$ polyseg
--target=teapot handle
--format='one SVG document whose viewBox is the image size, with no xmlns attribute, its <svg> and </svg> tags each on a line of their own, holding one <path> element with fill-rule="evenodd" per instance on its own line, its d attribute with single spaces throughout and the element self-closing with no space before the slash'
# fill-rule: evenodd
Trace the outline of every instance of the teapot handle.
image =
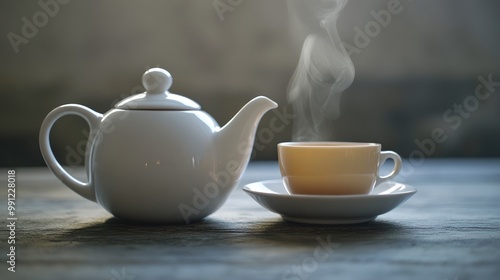
<svg viewBox="0 0 500 280">
<path fill-rule="evenodd" d="M 94 143 L 96 133 L 103 115 L 96 112 L 84 106 L 75 104 L 68 104 L 57 107 L 48 114 L 41 125 L 39 141 L 41 152 L 44 159 L 48 166 L 58 179 L 71 189 L 83 197 L 95 202 L 96 201 L 95 190 L 93 184 L 90 164 L 90 150 L 86 151 L 85 162 L 85 167 L 87 171 L 88 182 L 83 182 L 70 175 L 60 164 L 55 157 L 51 148 L 49 138 L 51 129 L 55 122 L 60 118 L 67 115 L 76 115 L 82 117 L 88 124 L 90 128 L 88 149 L 91 149 Z"/>
</svg>

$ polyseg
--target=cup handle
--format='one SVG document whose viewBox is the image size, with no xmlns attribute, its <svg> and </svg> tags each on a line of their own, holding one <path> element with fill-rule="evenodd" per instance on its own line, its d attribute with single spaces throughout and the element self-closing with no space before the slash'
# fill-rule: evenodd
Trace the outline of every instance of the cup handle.
<svg viewBox="0 0 500 280">
<path fill-rule="evenodd" d="M 377 186 L 384 182 L 385 182 L 391 179 L 397 175 L 400 171 L 402 166 L 402 160 L 400 156 L 396 153 L 392 151 L 382 151 L 380 152 L 379 163 L 379 167 L 383 165 L 387 159 L 393 159 L 394 163 L 394 167 L 392 171 L 392 172 L 385 176 L 380 176 L 377 172 L 377 178 L 375 186 Z"/>
<path fill-rule="evenodd" d="M 83 182 L 70 175 L 60 164 L 55 157 L 51 148 L 49 138 L 51 129 L 55 122 L 60 118 L 67 115 L 76 115 L 82 117 L 88 124 L 90 128 L 89 139 L 90 143 L 87 148 L 91 148 L 95 139 L 95 134 L 99 128 L 99 124 L 102 118 L 102 115 L 84 106 L 75 104 L 68 104 L 56 108 L 49 113 L 44 120 L 41 126 L 39 140 L 41 152 L 44 159 L 48 166 L 58 179 L 71 189 L 83 197 L 95 202 L 96 200 L 95 192 L 92 180 L 90 164 L 90 155 L 89 151 L 86 152 L 85 161 L 85 165 L 89 181 L 87 182 Z"/>
</svg>

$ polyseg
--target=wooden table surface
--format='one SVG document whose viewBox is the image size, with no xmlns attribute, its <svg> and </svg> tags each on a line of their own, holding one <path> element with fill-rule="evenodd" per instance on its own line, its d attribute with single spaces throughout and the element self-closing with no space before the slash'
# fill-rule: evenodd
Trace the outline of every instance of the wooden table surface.
<svg viewBox="0 0 500 280">
<path fill-rule="evenodd" d="M 445 280 L 478 279 L 500 279 L 500 160 L 427 160 L 423 164 L 399 179 L 416 187 L 419 192 L 401 206 L 371 222 L 361 224 L 332 226 L 295 224 L 283 221 L 281 217 L 264 209 L 243 192 L 239 186 L 221 209 L 197 224 L 169 226 L 147 226 L 126 223 L 113 217 L 94 203 L 85 200 L 66 188 L 46 169 L 16 169 L 17 190 L 16 205 L 16 273 L 10 272 L 6 263 L 8 251 L 7 188 L 7 169 L 2 170 L 3 197 L 0 202 L 1 224 L 1 253 L 3 262 L 0 279 L 111 279 L 115 280 L 132 279 L 336 279 L 437 279 Z M 280 178 L 276 162 L 257 162 L 250 164 L 240 185 L 255 181 Z"/>
</svg>

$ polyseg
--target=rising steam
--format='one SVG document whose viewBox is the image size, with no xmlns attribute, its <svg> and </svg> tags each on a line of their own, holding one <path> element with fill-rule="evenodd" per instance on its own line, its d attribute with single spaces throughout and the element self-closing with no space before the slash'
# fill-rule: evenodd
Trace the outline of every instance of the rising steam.
<svg viewBox="0 0 500 280">
<path fill-rule="evenodd" d="M 289 13 L 299 21 L 298 27 L 307 31 L 308 35 L 304 41 L 297 67 L 288 86 L 288 102 L 293 104 L 295 116 L 292 141 L 313 141 L 330 140 L 333 133 L 333 121 L 340 116 L 340 99 L 342 92 L 350 86 L 354 78 L 354 66 L 339 37 L 336 24 L 339 13 L 344 7 L 348 0 L 288 0 Z"/>
</svg>

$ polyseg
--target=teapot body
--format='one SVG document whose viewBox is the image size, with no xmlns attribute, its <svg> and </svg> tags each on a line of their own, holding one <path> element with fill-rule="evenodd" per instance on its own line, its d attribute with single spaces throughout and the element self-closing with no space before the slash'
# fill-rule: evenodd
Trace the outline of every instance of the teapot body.
<svg viewBox="0 0 500 280">
<path fill-rule="evenodd" d="M 203 111 L 150 111 L 113 109 L 103 117 L 90 154 L 92 181 L 94 185 L 97 202 L 113 215 L 130 220 L 145 222 L 189 223 L 200 219 L 212 213 L 222 205 L 236 182 L 233 178 L 216 176 L 221 168 L 217 153 L 213 147 L 215 133 L 219 128 L 215 120 Z"/>
</svg>

